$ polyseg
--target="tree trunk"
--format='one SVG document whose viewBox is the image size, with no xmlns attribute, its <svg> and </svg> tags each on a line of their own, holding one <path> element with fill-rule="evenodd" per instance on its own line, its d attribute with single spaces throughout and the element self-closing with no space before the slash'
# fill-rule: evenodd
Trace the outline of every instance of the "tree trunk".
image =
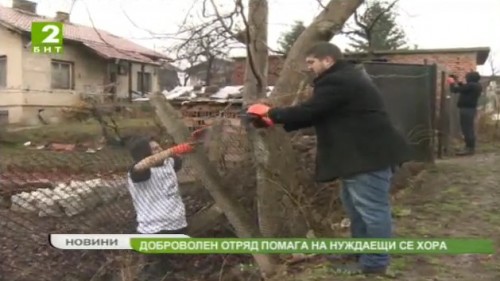
<svg viewBox="0 0 500 281">
<path fill-rule="evenodd" d="M 267 92 L 267 80 L 268 58 L 267 38 L 268 6 L 267 0 L 249 0 L 249 6 L 247 28 L 247 57 L 245 73 L 244 95 L 243 96 L 245 105 L 256 101 L 257 99 L 265 97 Z M 247 125 L 247 132 L 257 165 L 256 172 L 257 186 L 256 199 L 258 215 L 258 220 L 260 231 L 264 237 L 274 237 L 278 232 L 282 220 L 277 219 L 277 215 L 280 211 L 277 202 L 280 189 L 266 189 L 268 186 L 265 181 L 268 178 L 265 167 L 261 166 L 267 164 L 268 160 L 265 151 L 266 144 L 255 128 Z M 275 256 L 270 256 L 266 268 L 261 268 L 262 274 L 269 277 L 275 274 L 277 260 Z"/>
<path fill-rule="evenodd" d="M 244 96 L 244 104 L 250 104 L 259 99 L 266 97 L 267 89 L 267 80 L 268 58 L 267 37 L 268 5 L 267 0 L 249 0 L 248 22 L 247 33 L 247 56 L 245 73 Z M 247 131 L 257 165 L 257 202 L 258 218 L 260 230 L 263 236 L 268 237 L 276 236 L 277 232 L 276 228 L 280 222 L 272 218 L 277 212 L 276 206 L 280 206 L 274 202 L 277 198 L 275 189 L 262 190 L 266 185 L 264 181 L 266 180 L 265 169 L 260 165 L 268 163 L 267 155 L 263 149 L 265 146 L 262 139 L 255 128 L 251 126 L 247 126 Z"/>
<path fill-rule="evenodd" d="M 295 92 L 299 86 L 301 81 L 307 79 L 307 74 L 299 70 L 304 69 L 305 56 L 304 52 L 315 44 L 324 41 L 330 41 L 336 33 L 340 31 L 345 23 L 348 19 L 365 0 L 331 0 L 324 9 L 304 31 L 298 38 L 290 50 L 288 54 L 279 77 L 271 94 L 271 96 L 281 104 L 289 105 L 295 96 L 290 94 Z"/>
</svg>

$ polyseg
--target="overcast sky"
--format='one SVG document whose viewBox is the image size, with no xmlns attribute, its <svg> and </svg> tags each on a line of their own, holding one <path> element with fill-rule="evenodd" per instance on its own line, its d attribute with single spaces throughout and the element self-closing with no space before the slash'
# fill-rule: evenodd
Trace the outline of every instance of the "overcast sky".
<svg viewBox="0 0 500 281">
<path fill-rule="evenodd" d="M 398 10 L 399 14 L 398 21 L 403 27 L 412 46 L 417 44 L 419 48 L 450 48 L 473 47 L 491 47 L 491 57 L 500 70 L 500 37 L 498 33 L 500 26 L 500 0 L 400 0 Z M 134 27 L 134 23 L 142 28 L 151 30 L 157 33 L 173 33 L 177 31 L 179 26 L 192 6 L 199 7 L 203 0 L 76 0 L 71 13 L 71 21 L 80 24 L 91 25 L 87 8 L 96 27 L 130 39 L 140 44 L 160 51 L 163 47 L 177 43 L 174 39 L 153 40 L 148 32 Z M 282 32 L 288 30 L 295 20 L 301 20 L 307 25 L 321 9 L 317 0 L 269 0 L 269 45 L 273 48 L 277 48 L 276 44 Z M 73 0 L 35 0 L 38 4 L 38 13 L 47 16 L 54 16 L 57 10 L 69 12 Z M 337 37 L 332 41 L 343 48 L 348 47 L 346 38 Z M 477 68 L 482 74 L 491 74 L 491 68 L 488 62 L 485 66 Z M 231 7 L 235 0 L 214 0 L 222 6 Z M 12 0 L 0 0 L 0 5 L 11 6 Z M 231 55 L 239 55 L 242 51 L 234 50 Z M 135 22 L 133 23 L 128 20 L 123 11 Z"/>
</svg>

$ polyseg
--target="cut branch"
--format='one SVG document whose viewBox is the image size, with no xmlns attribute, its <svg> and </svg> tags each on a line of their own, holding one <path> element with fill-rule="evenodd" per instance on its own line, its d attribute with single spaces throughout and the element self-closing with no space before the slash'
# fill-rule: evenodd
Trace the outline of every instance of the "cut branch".
<svg viewBox="0 0 500 281">
<path fill-rule="evenodd" d="M 253 238 L 261 236 L 257 226 L 253 224 L 250 216 L 239 203 L 226 187 L 221 185 L 223 181 L 215 166 L 211 164 L 208 158 L 201 149 L 198 149 L 190 155 L 192 158 L 191 164 L 193 169 L 200 180 L 212 197 L 219 208 L 222 209 L 226 217 L 234 228 L 237 236 L 241 238 Z M 189 138 L 190 134 L 188 129 L 175 109 L 169 104 L 164 95 L 157 93 L 150 96 L 150 103 L 155 109 L 156 114 L 159 120 L 169 135 L 173 138 L 176 143 L 183 143 Z M 273 272 L 269 256 L 253 254 L 254 258 L 264 272 Z"/>
</svg>

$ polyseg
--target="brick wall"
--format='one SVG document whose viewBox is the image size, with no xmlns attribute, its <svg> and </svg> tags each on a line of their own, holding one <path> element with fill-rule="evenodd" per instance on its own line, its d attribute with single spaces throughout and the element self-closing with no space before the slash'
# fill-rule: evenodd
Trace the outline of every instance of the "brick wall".
<svg viewBox="0 0 500 281">
<path fill-rule="evenodd" d="M 269 56 L 268 67 L 268 85 L 273 86 L 277 80 L 281 71 L 284 61 L 284 59 L 280 56 Z M 234 65 L 231 82 L 232 85 L 244 85 L 244 78 L 246 62 L 246 58 L 235 58 Z"/>
<path fill-rule="evenodd" d="M 188 128 L 192 131 L 211 124 L 218 117 L 223 117 L 230 121 L 230 125 L 238 126 L 240 122 L 241 104 L 233 104 L 229 106 L 225 103 L 219 103 L 197 102 L 187 103 L 171 102 L 172 106 L 180 112 Z"/>
<path fill-rule="evenodd" d="M 432 64 L 436 63 L 440 69 L 458 75 L 459 78 L 463 79 L 466 73 L 471 70 L 475 70 L 477 66 L 476 59 L 476 52 L 471 51 L 469 52 L 432 53 L 426 53 L 420 54 L 416 53 L 404 54 L 397 54 L 377 55 L 378 58 L 387 59 L 388 62 L 398 63 L 419 64 Z M 269 73 L 268 82 L 270 86 L 274 85 L 278 77 L 283 65 L 284 59 L 279 56 L 269 56 Z M 236 58 L 234 64 L 234 71 L 232 77 L 232 85 L 241 85 L 244 83 L 245 63 L 245 58 Z M 351 56 L 345 55 L 349 58 Z"/>
<path fill-rule="evenodd" d="M 476 60 L 476 54 L 471 52 L 472 53 L 460 53 L 438 54 L 422 54 L 400 55 L 393 55 L 385 57 L 390 62 L 398 63 L 421 64 L 438 64 L 439 69 L 443 70 L 447 72 L 456 74 L 459 78 L 463 79 L 466 73 L 472 70 L 476 70 L 477 65 Z"/>
</svg>

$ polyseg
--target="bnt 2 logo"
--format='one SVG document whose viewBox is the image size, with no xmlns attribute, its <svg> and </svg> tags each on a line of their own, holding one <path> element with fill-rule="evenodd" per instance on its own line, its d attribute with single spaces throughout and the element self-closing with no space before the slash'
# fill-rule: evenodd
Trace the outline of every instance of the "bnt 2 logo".
<svg viewBox="0 0 500 281">
<path fill-rule="evenodd" d="M 63 22 L 33 22 L 31 28 L 32 52 L 46 54 L 46 53 L 59 54 L 63 53 Z"/>
</svg>

